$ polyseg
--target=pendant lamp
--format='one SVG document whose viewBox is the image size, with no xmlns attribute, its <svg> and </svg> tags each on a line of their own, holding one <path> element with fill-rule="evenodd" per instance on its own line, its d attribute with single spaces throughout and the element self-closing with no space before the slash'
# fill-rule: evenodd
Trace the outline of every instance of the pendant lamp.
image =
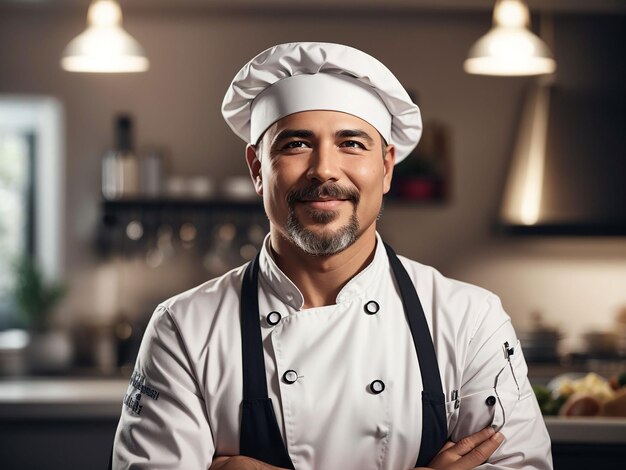
<svg viewBox="0 0 626 470">
<path fill-rule="evenodd" d="M 99 72 L 108 73 L 141 72 L 146 71 L 149 67 L 149 62 L 140 44 L 122 28 L 122 12 L 118 2 L 111 0 L 96 0 L 90 4 L 87 17 L 87 28 L 67 45 L 62 55 L 61 64 L 63 69 L 73 72 Z"/>
<path fill-rule="evenodd" d="M 521 0 L 497 0 L 494 8 L 492 29 L 478 40 L 471 48 L 464 63 L 464 69 L 467 73 L 474 74 L 502 76 L 519 76 L 548 74 L 556 71 L 556 64 L 546 43 L 542 40 L 529 29 L 530 15 L 527 5 Z"/>
</svg>

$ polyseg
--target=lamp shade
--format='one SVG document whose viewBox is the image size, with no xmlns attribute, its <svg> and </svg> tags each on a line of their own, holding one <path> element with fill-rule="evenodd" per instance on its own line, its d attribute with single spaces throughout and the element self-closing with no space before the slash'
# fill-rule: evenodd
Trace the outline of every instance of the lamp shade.
<svg viewBox="0 0 626 470">
<path fill-rule="evenodd" d="M 90 5 L 88 13 L 88 28 L 67 44 L 62 56 L 61 65 L 65 70 L 75 72 L 99 72 L 110 73 L 139 72 L 146 71 L 149 67 L 149 62 L 141 45 L 121 27 L 122 19 L 121 10 L 117 2 L 110 0 L 97 0 Z"/>
<path fill-rule="evenodd" d="M 529 15 L 527 6 L 521 0 L 498 0 L 494 9 L 494 24 L 491 30 L 477 41 L 471 48 L 463 67 L 467 73 L 502 76 L 517 76 L 547 74 L 555 71 L 556 65 L 549 48 L 542 40 L 528 29 Z"/>
</svg>

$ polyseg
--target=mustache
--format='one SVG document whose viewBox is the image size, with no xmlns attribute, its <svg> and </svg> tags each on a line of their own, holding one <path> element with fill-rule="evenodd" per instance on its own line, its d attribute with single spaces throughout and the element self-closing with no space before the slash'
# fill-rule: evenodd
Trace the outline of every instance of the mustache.
<svg viewBox="0 0 626 470">
<path fill-rule="evenodd" d="M 360 195 L 356 188 L 347 188 L 335 183 L 326 183 L 322 184 L 317 184 L 295 189 L 288 193 L 286 198 L 289 206 L 293 206 L 296 202 L 304 200 L 319 199 L 326 197 L 330 198 L 350 200 L 355 205 L 359 203 L 360 199 Z"/>
</svg>

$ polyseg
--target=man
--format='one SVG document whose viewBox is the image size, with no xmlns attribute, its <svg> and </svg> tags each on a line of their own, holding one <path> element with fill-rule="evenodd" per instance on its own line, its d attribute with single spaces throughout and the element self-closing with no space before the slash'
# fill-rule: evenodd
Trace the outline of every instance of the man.
<svg viewBox="0 0 626 470">
<path fill-rule="evenodd" d="M 169 300 L 157 307 L 145 334 L 116 435 L 113 468 L 191 468 L 401 469 L 427 466 L 439 469 L 467 469 L 488 461 L 484 468 L 551 468 L 550 441 L 527 377 L 527 368 L 508 316 L 494 295 L 482 289 L 445 278 L 434 269 L 396 255 L 375 232 L 384 194 L 389 190 L 394 166 L 416 146 L 421 133 L 420 113 L 396 78 L 383 64 L 359 50 L 336 44 L 291 42 L 268 49 L 247 63 L 234 79 L 223 101 L 223 115 L 233 130 L 248 143 L 246 157 L 257 194 L 262 195 L 271 230 L 258 257 L 250 263 Z"/>
</svg>

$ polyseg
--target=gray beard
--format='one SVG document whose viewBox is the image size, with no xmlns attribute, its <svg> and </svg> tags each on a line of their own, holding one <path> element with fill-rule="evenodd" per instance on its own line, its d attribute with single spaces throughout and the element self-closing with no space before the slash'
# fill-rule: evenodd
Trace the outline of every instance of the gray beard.
<svg viewBox="0 0 626 470">
<path fill-rule="evenodd" d="M 303 227 L 298 220 L 292 206 L 289 211 L 286 228 L 291 240 L 301 249 L 308 254 L 314 256 L 326 256 L 338 253 L 346 249 L 356 241 L 358 235 L 359 223 L 356 214 L 356 208 L 355 206 L 349 222 L 344 226 L 333 232 L 318 234 Z M 333 211 L 311 211 L 310 215 L 316 223 L 327 224 L 337 217 L 337 212 Z"/>
</svg>

